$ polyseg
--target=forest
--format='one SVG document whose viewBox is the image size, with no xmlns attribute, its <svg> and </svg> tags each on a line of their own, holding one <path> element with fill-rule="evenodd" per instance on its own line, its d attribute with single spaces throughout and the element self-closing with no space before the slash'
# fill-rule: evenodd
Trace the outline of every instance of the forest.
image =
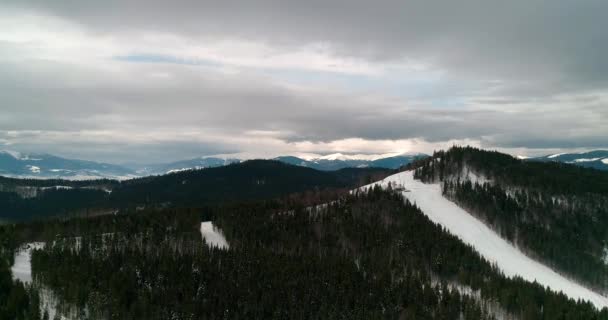
<svg viewBox="0 0 608 320">
<path fill-rule="evenodd" d="M 492 319 L 506 316 L 522 319 L 608 319 L 608 308 L 598 312 L 590 303 L 577 302 L 534 283 L 506 278 L 472 249 L 431 221 L 416 207 L 395 192 L 374 188 L 369 191 L 337 196 L 327 205 L 319 205 L 325 198 L 308 194 L 292 195 L 274 199 L 205 206 L 198 208 L 152 209 L 116 215 L 69 219 L 14 225 L 11 229 L 13 246 L 30 241 L 42 241 L 53 244 L 32 252 L 32 267 L 35 282 L 52 289 L 63 303 L 58 309 L 76 309 L 80 319 L 424 319 Z M 197 230 L 201 222 L 209 220 L 220 228 L 230 244 L 229 250 L 206 246 Z M 21 308 L 24 319 L 37 319 L 30 316 L 32 301 Z M 30 301 L 36 300 L 32 295 L 26 295 Z"/>
<path fill-rule="evenodd" d="M 394 170 L 375 168 L 348 168 L 329 172 L 285 164 L 278 161 L 264 160 L 253 160 L 221 167 L 196 170 L 191 170 L 159 176 L 153 176 L 123 181 L 102 180 L 82 181 L 47 180 L 24 180 L 0 177 L 0 220 L 13 221 L 22 221 L 64 216 L 92 216 L 111 213 L 138 208 L 163 207 L 179 207 L 198 206 L 244 200 L 263 199 L 309 190 L 346 190 L 378 179 L 390 174 Z M 54 186 L 70 187 L 68 188 L 50 188 Z M 33 196 L 24 196 L 24 191 Z"/>
</svg>

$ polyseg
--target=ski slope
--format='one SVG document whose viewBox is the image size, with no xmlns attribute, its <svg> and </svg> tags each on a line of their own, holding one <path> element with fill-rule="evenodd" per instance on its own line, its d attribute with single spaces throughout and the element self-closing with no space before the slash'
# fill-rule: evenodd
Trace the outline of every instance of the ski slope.
<svg viewBox="0 0 608 320">
<path fill-rule="evenodd" d="M 387 188 L 389 181 L 392 186 L 399 185 L 403 186 L 406 190 L 402 192 L 404 196 L 417 205 L 433 222 L 441 224 L 453 234 L 459 237 L 463 242 L 472 246 L 484 257 L 491 262 L 496 263 L 506 276 L 511 277 L 518 276 L 530 282 L 535 281 L 556 291 L 561 291 L 571 298 L 587 300 L 594 304 L 599 309 L 608 306 L 608 298 L 590 290 L 560 275 L 548 267 L 528 257 L 493 231 L 482 222 L 449 200 L 443 197 L 440 184 L 426 184 L 413 178 L 413 171 L 406 171 L 388 177 L 383 180 L 370 185 L 363 188 L 378 184 Z"/>
</svg>

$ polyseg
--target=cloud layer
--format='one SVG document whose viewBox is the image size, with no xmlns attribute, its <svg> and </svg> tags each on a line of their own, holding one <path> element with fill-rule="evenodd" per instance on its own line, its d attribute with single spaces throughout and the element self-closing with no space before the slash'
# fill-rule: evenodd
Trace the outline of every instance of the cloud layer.
<svg viewBox="0 0 608 320">
<path fill-rule="evenodd" d="M 0 147 L 25 151 L 41 151 L 107 161 L 161 161 L 201 155 L 235 153 L 251 156 L 306 153 L 351 152 L 355 153 L 428 152 L 457 142 L 530 154 L 567 149 L 608 148 L 608 39 L 605 1 L 502 1 L 405 1 L 287 1 L 176 1 L 107 1 L 103 2 L 43 1 L 4 1 L 0 9 Z"/>
</svg>

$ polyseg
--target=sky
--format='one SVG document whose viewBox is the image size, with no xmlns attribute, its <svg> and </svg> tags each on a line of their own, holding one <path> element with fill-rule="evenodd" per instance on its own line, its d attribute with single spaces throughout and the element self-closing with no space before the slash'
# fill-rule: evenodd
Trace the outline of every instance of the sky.
<svg viewBox="0 0 608 320">
<path fill-rule="evenodd" d="M 0 2 L 0 149 L 56 154 L 76 158 L 120 163 L 169 161 L 209 155 L 232 155 L 246 158 L 337 153 L 366 154 L 430 152 L 457 144 L 499 150 L 513 154 L 530 155 L 608 148 L 608 31 L 608 1 L 523 0 L 501 1 L 367 0 L 137 1 L 50 1 L 4 0 Z"/>
</svg>

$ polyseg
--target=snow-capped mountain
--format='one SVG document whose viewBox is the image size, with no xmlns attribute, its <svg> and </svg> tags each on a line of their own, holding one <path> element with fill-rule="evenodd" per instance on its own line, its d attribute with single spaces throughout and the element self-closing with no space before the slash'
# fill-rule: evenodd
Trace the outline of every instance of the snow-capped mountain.
<svg viewBox="0 0 608 320">
<path fill-rule="evenodd" d="M 356 167 L 360 168 L 365 167 L 376 167 L 381 168 L 396 169 L 415 160 L 428 157 L 428 155 L 422 154 L 405 154 L 393 156 L 382 157 L 371 155 L 346 155 L 338 153 L 319 157 L 306 159 L 292 156 L 285 156 L 274 158 L 276 160 L 295 165 L 313 168 L 319 170 L 337 170 L 345 168 Z"/>
<path fill-rule="evenodd" d="M 79 180 L 104 178 L 123 179 L 134 177 L 136 176 L 133 170 L 120 166 L 116 165 L 91 161 L 69 159 L 47 154 L 28 154 L 5 150 L 0 152 L 0 175 L 12 177 L 43 178 L 47 179 L 50 178 L 75 179 Z"/>
<path fill-rule="evenodd" d="M 381 168 L 396 169 L 413 161 L 422 158 L 429 157 L 424 154 L 405 154 L 385 157 L 381 155 L 352 155 L 336 153 L 333 154 L 306 159 L 294 156 L 281 156 L 273 159 L 289 164 L 327 171 L 343 169 L 344 168 L 353 168 L 376 167 Z M 205 157 L 191 159 L 178 161 L 167 163 L 148 165 L 141 167 L 137 167 L 136 171 L 138 175 L 142 176 L 151 175 L 158 175 L 188 170 L 209 168 L 222 166 L 243 161 L 242 159 L 232 158 Z"/>
<path fill-rule="evenodd" d="M 178 161 L 167 163 L 148 165 L 141 167 L 136 170 L 137 174 L 142 176 L 151 175 L 159 175 L 189 170 L 218 167 L 240 162 L 241 160 L 232 158 L 204 157 L 198 158 Z"/>
<path fill-rule="evenodd" d="M 528 160 L 541 161 L 545 161 L 547 162 L 551 161 L 567 163 L 587 167 L 603 170 L 608 170 L 608 150 L 597 150 L 593 151 L 578 153 L 562 153 L 549 155 L 541 157 L 533 158 Z"/>
</svg>

